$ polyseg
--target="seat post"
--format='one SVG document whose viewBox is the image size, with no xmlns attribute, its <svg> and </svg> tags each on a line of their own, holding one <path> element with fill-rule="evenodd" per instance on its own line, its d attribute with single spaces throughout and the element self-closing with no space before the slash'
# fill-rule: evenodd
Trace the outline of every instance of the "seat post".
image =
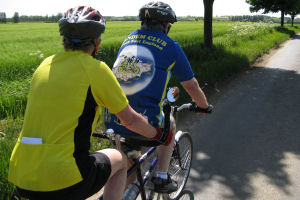
<svg viewBox="0 0 300 200">
<path fill-rule="evenodd" d="M 145 193 L 143 179 L 141 173 L 141 168 L 139 162 L 139 160 L 137 159 L 133 159 L 133 160 L 137 166 L 137 178 L 140 184 L 140 189 L 142 200 L 146 200 L 146 195 Z"/>
<path fill-rule="evenodd" d="M 120 139 L 120 135 L 118 134 L 116 134 L 115 137 L 116 149 L 120 151 L 121 151 L 121 146 Z"/>
</svg>

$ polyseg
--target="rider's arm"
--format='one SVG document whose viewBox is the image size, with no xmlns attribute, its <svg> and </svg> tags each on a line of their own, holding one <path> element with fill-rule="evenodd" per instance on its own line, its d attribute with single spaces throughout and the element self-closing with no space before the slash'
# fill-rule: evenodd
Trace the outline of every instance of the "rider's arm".
<svg viewBox="0 0 300 200">
<path fill-rule="evenodd" d="M 183 87 L 196 104 L 201 108 L 208 108 L 209 105 L 208 104 L 206 97 L 204 93 L 200 87 L 197 80 L 194 78 L 191 79 L 187 81 L 180 82 Z"/>
<path fill-rule="evenodd" d="M 151 126 L 145 118 L 141 115 L 134 111 L 130 105 L 129 105 L 126 107 L 121 111 L 116 114 L 117 116 L 120 120 L 123 125 L 127 128 L 144 136 L 149 138 L 153 138 L 155 137 L 157 132 L 155 128 Z"/>
</svg>

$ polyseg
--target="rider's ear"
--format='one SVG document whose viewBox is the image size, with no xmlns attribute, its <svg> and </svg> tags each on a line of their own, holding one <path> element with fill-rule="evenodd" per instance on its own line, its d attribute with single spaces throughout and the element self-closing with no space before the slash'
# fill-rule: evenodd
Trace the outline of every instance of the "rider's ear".
<svg viewBox="0 0 300 200">
<path fill-rule="evenodd" d="M 96 51 L 100 50 L 99 49 L 99 47 L 101 43 L 101 38 L 100 38 L 96 40 Z"/>
</svg>

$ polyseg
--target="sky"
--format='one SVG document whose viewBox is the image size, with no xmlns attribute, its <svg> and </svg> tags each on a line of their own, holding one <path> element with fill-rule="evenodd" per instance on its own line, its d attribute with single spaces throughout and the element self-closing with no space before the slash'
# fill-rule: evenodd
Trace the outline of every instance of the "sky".
<svg viewBox="0 0 300 200">
<path fill-rule="evenodd" d="M 103 16 L 137 16 L 139 8 L 153 0 L 46 0 L 0 0 L 0 12 L 5 12 L 7 17 L 12 17 L 15 12 L 18 12 L 20 16 L 23 15 L 41 15 L 43 16 L 66 12 L 67 9 L 80 5 L 90 6 L 100 11 Z M 247 15 L 262 14 L 262 12 L 254 13 L 250 13 L 249 6 L 245 1 L 247 0 L 214 0 L 213 11 L 213 16 L 240 15 Z M 203 0 L 160 0 L 169 4 L 175 12 L 177 16 L 204 16 L 204 11 Z M 280 17 L 280 13 L 270 13 L 266 15 Z"/>
</svg>

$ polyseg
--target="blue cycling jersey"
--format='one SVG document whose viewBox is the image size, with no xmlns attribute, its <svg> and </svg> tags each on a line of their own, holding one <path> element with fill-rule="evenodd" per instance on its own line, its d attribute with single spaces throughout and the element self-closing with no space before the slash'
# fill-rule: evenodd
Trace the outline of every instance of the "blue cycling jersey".
<svg viewBox="0 0 300 200">
<path fill-rule="evenodd" d="M 162 120 L 162 104 L 165 94 L 167 85 L 172 73 L 173 73 L 179 82 L 190 80 L 194 77 L 190 64 L 185 54 L 177 42 L 168 37 L 167 35 L 159 31 L 140 30 L 136 30 L 127 37 L 122 44 L 112 70 L 117 78 L 129 101 L 129 103 L 135 111 L 145 116 L 154 127 L 160 127 Z M 122 125 L 117 122 L 116 116 L 111 115 L 106 122 L 106 128 L 112 128 L 118 133 L 134 135 L 135 133 L 127 129 Z"/>
</svg>

